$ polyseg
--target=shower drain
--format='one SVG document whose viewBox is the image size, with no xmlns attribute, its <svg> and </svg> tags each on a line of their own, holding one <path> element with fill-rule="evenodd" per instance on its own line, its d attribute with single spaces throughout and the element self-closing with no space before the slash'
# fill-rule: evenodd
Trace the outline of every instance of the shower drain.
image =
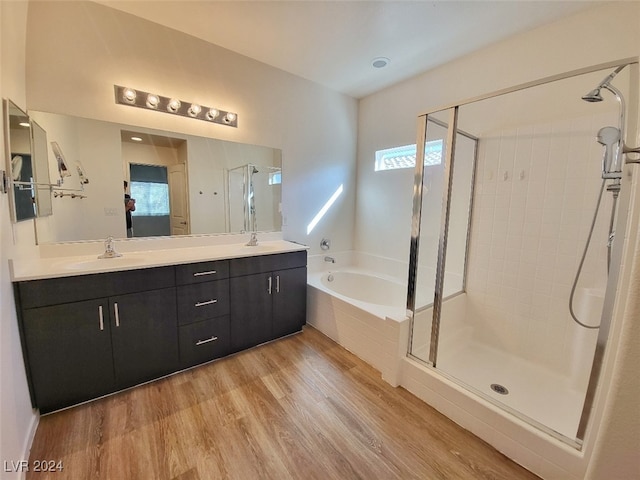
<svg viewBox="0 0 640 480">
<path fill-rule="evenodd" d="M 499 384 L 491 384 L 490 387 L 493 391 L 499 394 L 504 395 L 508 395 L 509 393 L 508 389 L 505 387 Z"/>
</svg>

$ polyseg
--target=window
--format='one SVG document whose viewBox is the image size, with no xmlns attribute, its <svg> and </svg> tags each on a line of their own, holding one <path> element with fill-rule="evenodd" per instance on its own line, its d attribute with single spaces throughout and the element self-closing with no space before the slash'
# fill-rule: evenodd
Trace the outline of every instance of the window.
<svg viewBox="0 0 640 480">
<path fill-rule="evenodd" d="M 269 185 L 277 185 L 281 184 L 281 171 L 277 171 L 275 172 L 270 172 L 269 175 L 269 179 L 268 181 Z"/>
<path fill-rule="evenodd" d="M 375 171 L 390 170 L 408 168 L 414 168 L 416 159 L 416 145 L 414 144 L 376 151 L 375 156 Z M 425 151 L 424 166 L 440 165 L 442 161 L 442 154 L 443 142 L 441 138 L 437 140 L 428 141 L 425 146 Z"/>
<path fill-rule="evenodd" d="M 170 211 L 169 206 L 169 193 L 167 184 L 157 183 L 132 181 L 131 186 L 131 197 L 136 199 L 136 210 L 131 213 L 135 216 L 164 216 L 169 215 Z"/>
<path fill-rule="evenodd" d="M 168 181 L 166 167 L 145 165 L 131 164 L 130 168 L 131 182 L 130 186 L 131 198 L 136 199 L 136 210 L 132 212 L 132 216 L 167 216 L 170 214 Z"/>
</svg>

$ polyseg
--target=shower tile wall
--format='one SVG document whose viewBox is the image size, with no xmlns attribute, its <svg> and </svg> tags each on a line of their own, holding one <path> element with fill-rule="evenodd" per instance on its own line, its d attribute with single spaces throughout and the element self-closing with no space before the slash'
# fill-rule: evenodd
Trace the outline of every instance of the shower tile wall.
<svg viewBox="0 0 640 480">
<path fill-rule="evenodd" d="M 602 150 L 595 140 L 595 134 L 600 127 L 611 124 L 611 116 L 579 118 L 516 128 L 482 136 L 479 147 L 467 284 L 469 319 L 473 322 L 475 339 L 514 353 L 526 359 L 549 366 L 559 374 L 572 376 L 579 385 L 586 380 L 597 331 L 580 328 L 569 317 L 568 304 L 571 287 L 583 250 L 599 191 Z M 605 193 L 594 236 L 583 271 L 575 303 L 578 316 L 586 323 L 597 325 L 606 281 L 606 248 L 608 221 L 611 208 L 611 194 Z"/>
</svg>

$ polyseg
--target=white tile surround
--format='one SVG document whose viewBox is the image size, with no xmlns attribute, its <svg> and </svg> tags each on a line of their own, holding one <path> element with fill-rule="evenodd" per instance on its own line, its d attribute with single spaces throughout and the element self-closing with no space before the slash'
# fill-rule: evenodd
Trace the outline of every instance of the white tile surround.
<svg viewBox="0 0 640 480">
<path fill-rule="evenodd" d="M 398 386 L 402 358 L 406 357 L 409 321 L 404 315 L 405 310 L 402 305 L 395 305 L 393 309 L 377 309 L 373 305 L 370 311 L 366 311 L 337 296 L 328 294 L 316 282 L 310 280 L 307 297 L 307 322 L 314 327 L 368 363 L 381 372 L 382 378 L 394 386 Z M 334 270 L 347 267 L 351 267 L 371 272 L 381 272 L 399 279 L 406 276 L 406 267 L 399 262 L 354 252 L 344 252 L 334 253 L 329 252 L 325 255 L 313 255 L 308 257 L 309 278 L 324 270 Z M 324 263 L 324 256 L 330 256 L 335 259 L 335 263 Z M 384 312 L 394 311 L 393 318 L 387 317 Z"/>
<path fill-rule="evenodd" d="M 585 384 L 598 331 L 580 328 L 569 318 L 568 301 L 571 287 L 582 254 L 598 196 L 602 150 L 595 140 L 595 133 L 600 127 L 611 123 L 611 117 L 599 115 L 517 128 L 486 135 L 480 140 L 467 281 L 469 320 L 474 327 L 474 336 L 482 343 L 516 354 L 525 359 L 548 367 L 560 374 L 574 376 L 578 385 Z M 607 230 L 612 201 L 610 193 L 605 192 L 592 241 L 576 293 L 575 310 L 584 323 L 598 325 L 607 278 L 606 259 Z"/>
</svg>

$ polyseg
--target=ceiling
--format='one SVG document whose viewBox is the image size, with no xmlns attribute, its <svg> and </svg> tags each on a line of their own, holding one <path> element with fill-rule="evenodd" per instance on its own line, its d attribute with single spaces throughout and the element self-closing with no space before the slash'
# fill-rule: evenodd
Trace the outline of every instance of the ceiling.
<svg viewBox="0 0 640 480">
<path fill-rule="evenodd" d="M 191 35 L 354 97 L 359 98 L 518 33 L 528 30 L 605 2 L 574 1 L 456 1 L 450 0 L 428 1 L 319 1 L 308 0 L 288 1 L 213 1 L 101 0 L 100 3 Z M 391 62 L 380 70 L 372 67 L 372 59 L 386 56 Z"/>
</svg>

